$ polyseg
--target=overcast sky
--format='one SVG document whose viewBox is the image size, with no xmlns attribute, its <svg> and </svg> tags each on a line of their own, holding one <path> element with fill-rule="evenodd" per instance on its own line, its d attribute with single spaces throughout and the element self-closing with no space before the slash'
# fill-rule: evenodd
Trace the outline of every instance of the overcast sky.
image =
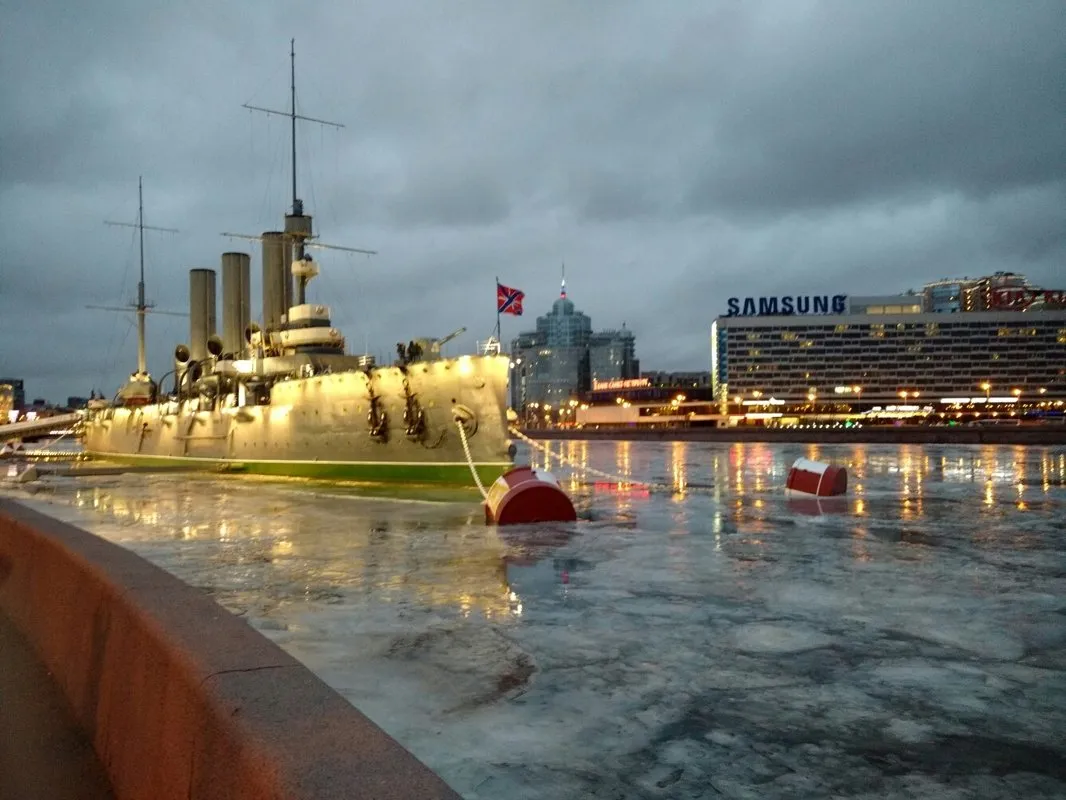
<svg viewBox="0 0 1066 800">
<path fill-rule="evenodd" d="M 147 294 L 161 309 L 186 310 L 189 267 L 218 267 L 222 251 L 252 248 L 253 316 L 261 315 L 259 247 L 219 236 L 277 229 L 290 202 L 286 121 L 247 111 L 240 105 L 287 106 L 289 36 L 296 37 L 298 112 L 345 124 L 338 130 L 300 124 L 299 190 L 324 242 L 379 250 L 373 258 L 316 252 L 325 273 L 310 286 L 310 298 L 328 302 L 352 349 L 390 355 L 396 341 L 469 327 L 451 352 L 467 352 L 495 326 L 495 278 L 526 291 L 525 317 L 504 319 L 505 339 L 532 325 L 557 296 L 561 262 L 565 262 L 570 296 L 598 328 L 632 327 L 643 369 L 709 369 L 708 327 L 732 295 L 896 292 L 939 277 L 1019 270 L 1036 283 L 1066 289 L 1066 5 L 1060 0 L 686 2 L 682 0 L 335 2 L 100 0 L 17 0 L 2 4 L 0 107 L 0 375 L 25 378 L 29 395 L 57 400 L 98 387 L 110 396 L 136 364 L 132 316 L 85 309 L 86 304 L 124 304 L 136 295 L 135 230 L 104 225 L 104 220 L 135 221 L 137 176 L 145 176 L 145 223 L 181 229 L 147 235 Z M 187 319 L 149 317 L 149 368 L 158 377 L 170 368 L 173 345 L 188 338 Z"/>
</svg>

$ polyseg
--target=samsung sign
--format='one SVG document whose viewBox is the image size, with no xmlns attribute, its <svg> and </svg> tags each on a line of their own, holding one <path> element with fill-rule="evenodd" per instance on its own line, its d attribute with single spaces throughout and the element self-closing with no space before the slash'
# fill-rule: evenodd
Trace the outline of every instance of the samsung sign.
<svg viewBox="0 0 1066 800">
<path fill-rule="evenodd" d="M 801 296 L 729 298 L 727 302 L 727 316 L 767 316 L 817 314 L 846 314 L 846 295 Z"/>
</svg>

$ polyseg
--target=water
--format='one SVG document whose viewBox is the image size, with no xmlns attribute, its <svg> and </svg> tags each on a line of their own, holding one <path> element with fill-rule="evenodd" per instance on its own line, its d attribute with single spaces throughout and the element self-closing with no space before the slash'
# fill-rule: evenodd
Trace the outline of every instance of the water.
<svg viewBox="0 0 1066 800">
<path fill-rule="evenodd" d="M 267 480 L 140 475 L 49 482 L 31 502 L 134 550 L 207 592 L 297 657 L 439 773 L 466 798 L 681 798 L 712 797 L 1045 798 L 1066 796 L 1066 450 L 1059 448 L 928 446 L 806 446 L 560 442 L 553 452 L 604 471 L 670 486 L 675 492 L 625 489 L 599 478 L 564 480 L 579 507 L 580 523 L 497 530 L 483 526 L 482 511 L 468 493 L 443 504 L 367 497 L 349 488 Z M 847 500 L 817 504 L 789 501 L 781 491 L 789 465 L 799 456 L 845 463 L 851 480 Z M 570 477 L 557 461 L 535 453 L 534 463 Z"/>
</svg>

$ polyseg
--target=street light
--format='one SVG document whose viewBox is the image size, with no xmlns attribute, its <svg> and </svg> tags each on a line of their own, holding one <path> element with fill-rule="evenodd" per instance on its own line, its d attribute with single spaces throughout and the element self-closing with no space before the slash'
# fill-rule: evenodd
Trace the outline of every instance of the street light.
<svg viewBox="0 0 1066 800">
<path fill-rule="evenodd" d="M 986 401 L 990 398 L 991 383 L 986 381 L 981 384 L 980 388 L 984 390 L 986 394 Z"/>
</svg>

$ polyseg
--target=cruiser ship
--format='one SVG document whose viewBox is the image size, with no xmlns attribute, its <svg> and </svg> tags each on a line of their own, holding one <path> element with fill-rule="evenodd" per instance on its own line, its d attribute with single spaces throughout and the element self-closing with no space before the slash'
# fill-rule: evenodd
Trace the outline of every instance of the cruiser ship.
<svg viewBox="0 0 1066 800">
<path fill-rule="evenodd" d="M 241 252 L 222 253 L 222 330 L 215 330 L 216 271 L 209 269 L 190 270 L 190 340 L 175 347 L 173 369 L 156 382 L 146 369 L 145 316 L 152 309 L 145 303 L 143 194 L 139 192 L 141 263 L 137 302 L 138 368 L 111 401 L 92 400 L 83 424 L 84 451 L 94 456 L 123 463 L 199 467 L 203 469 L 335 480 L 461 484 L 490 483 L 512 465 L 515 448 L 508 436 L 507 404 L 508 358 L 500 354 L 498 343 L 477 354 L 444 358 L 441 346 L 465 328 L 442 338 L 414 338 L 398 345 L 394 363 L 379 366 L 371 356 L 348 354 L 344 335 L 332 325 L 330 307 L 308 300 L 308 286 L 321 270 L 308 251 L 315 248 L 374 253 L 319 243 L 296 191 L 296 159 L 295 53 L 291 50 L 292 106 L 288 112 L 255 109 L 290 117 L 292 132 L 292 206 L 282 230 L 244 237 L 262 243 L 262 320 L 250 320 L 250 254 Z"/>
</svg>

